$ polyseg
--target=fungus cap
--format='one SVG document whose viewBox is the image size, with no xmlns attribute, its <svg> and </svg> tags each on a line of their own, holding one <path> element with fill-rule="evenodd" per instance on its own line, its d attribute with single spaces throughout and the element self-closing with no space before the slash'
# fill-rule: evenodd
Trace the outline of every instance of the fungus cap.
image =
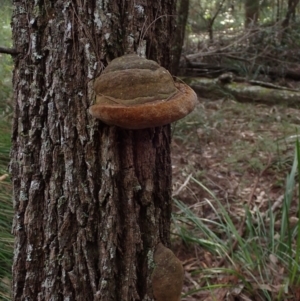
<svg viewBox="0 0 300 301">
<path fill-rule="evenodd" d="M 137 55 L 126 55 L 112 61 L 100 76 L 96 79 L 94 87 L 96 94 L 96 103 L 88 109 L 92 116 L 99 119 L 105 123 L 110 125 L 114 125 L 128 129 L 141 129 L 160 126 L 173 122 L 182 118 L 189 114 L 194 108 L 197 101 L 197 97 L 194 91 L 188 86 L 182 83 L 174 83 L 173 78 L 166 69 L 159 66 L 156 62 L 138 57 Z"/>
</svg>

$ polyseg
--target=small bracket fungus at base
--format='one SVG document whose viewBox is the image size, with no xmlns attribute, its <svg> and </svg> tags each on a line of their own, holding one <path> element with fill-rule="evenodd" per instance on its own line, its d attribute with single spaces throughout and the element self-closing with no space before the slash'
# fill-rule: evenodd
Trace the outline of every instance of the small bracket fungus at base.
<svg viewBox="0 0 300 301">
<path fill-rule="evenodd" d="M 184 274 L 184 270 L 181 262 L 174 254 L 171 250 L 167 248 L 160 242 L 156 247 L 154 254 L 154 259 L 155 267 L 151 276 L 153 293 L 154 297 L 156 301 L 180 301 L 180 298 L 183 285 Z"/>
<path fill-rule="evenodd" d="M 96 79 L 94 87 L 96 94 L 96 103 L 88 109 L 92 116 L 110 125 L 114 125 L 128 129 L 141 129 L 160 126 L 179 120 L 189 114 L 195 107 L 197 101 L 197 97 L 194 91 L 188 85 L 181 83 L 174 83 L 173 79 L 169 72 L 164 68 L 159 66 L 156 62 L 142 58 L 133 54 L 123 56 L 112 61 L 100 76 Z"/>
</svg>

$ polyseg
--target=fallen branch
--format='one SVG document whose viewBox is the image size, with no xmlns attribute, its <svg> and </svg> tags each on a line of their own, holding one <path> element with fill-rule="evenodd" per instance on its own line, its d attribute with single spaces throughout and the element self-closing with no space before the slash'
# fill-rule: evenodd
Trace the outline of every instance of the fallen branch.
<svg viewBox="0 0 300 301">
<path fill-rule="evenodd" d="M 13 55 L 17 55 L 19 53 L 16 49 L 12 48 L 0 47 L 0 53 L 8 54 Z"/>
<path fill-rule="evenodd" d="M 300 91 L 286 88 L 269 84 L 261 84 L 257 81 L 249 82 L 245 81 L 241 82 L 240 80 L 236 81 L 232 78 L 226 78 L 222 75 L 217 79 L 211 79 L 202 77 L 196 78 L 187 78 L 182 79 L 195 90 L 200 98 L 215 99 L 223 97 L 230 97 L 240 102 L 263 103 L 270 105 L 277 105 L 279 104 L 291 107 L 299 107 L 300 103 Z"/>
<path fill-rule="evenodd" d="M 187 185 L 189 183 L 190 179 L 191 178 L 193 174 L 191 173 L 186 179 L 184 183 L 179 187 L 180 188 L 176 190 L 172 195 L 172 197 L 174 197 L 178 195 Z"/>
<path fill-rule="evenodd" d="M 189 60 L 188 56 L 183 56 L 184 60 L 180 68 L 180 73 L 186 76 L 195 76 L 203 74 L 215 74 L 217 70 L 221 72 L 233 72 L 238 75 L 240 74 L 240 70 L 238 67 L 234 67 L 234 64 L 230 63 L 231 62 L 220 64 L 211 64 L 203 62 L 193 62 Z M 259 70 L 257 71 L 261 74 L 268 75 L 272 77 L 282 78 L 288 78 L 296 80 L 300 80 L 300 65 L 288 66 L 284 65 L 283 67 L 271 67 L 265 66 L 262 68 L 258 67 L 260 66 L 256 64 L 251 67 L 255 70 Z M 246 59 L 242 57 L 234 56 L 229 54 L 218 52 L 202 55 L 206 56 L 210 55 L 214 57 L 221 57 L 230 59 L 231 61 L 234 60 L 242 61 L 250 66 L 252 59 Z"/>
</svg>

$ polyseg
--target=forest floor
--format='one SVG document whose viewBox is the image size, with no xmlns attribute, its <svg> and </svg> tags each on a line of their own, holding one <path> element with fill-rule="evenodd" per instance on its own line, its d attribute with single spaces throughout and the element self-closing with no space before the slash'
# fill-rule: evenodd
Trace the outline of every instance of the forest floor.
<svg viewBox="0 0 300 301">
<path fill-rule="evenodd" d="M 275 217 L 275 231 L 280 232 L 280 220 L 283 198 L 285 191 L 286 179 L 291 170 L 295 152 L 295 143 L 300 130 L 300 112 L 296 109 L 279 106 L 268 106 L 260 104 L 239 103 L 232 100 L 221 99 L 213 101 L 199 98 L 199 103 L 194 112 L 174 126 L 172 141 L 173 195 L 174 199 L 182 202 L 194 215 L 200 219 L 213 221 L 217 219 L 218 205 L 217 199 L 226 209 L 236 228 L 243 235 L 243 228 L 248 207 L 250 213 L 257 211 L 263 214 L 271 207 Z M 231 275 L 216 273 L 204 278 L 202 271 L 212 268 L 220 268 L 241 269 L 242 261 L 234 265 L 227 259 L 212 253 L 200 243 L 191 243 L 186 237 L 182 238 L 182 229 L 195 233 L 194 225 L 182 222 L 179 217 L 181 212 L 179 208 L 175 206 L 174 210 L 173 237 L 173 248 L 176 254 L 183 262 L 185 269 L 185 280 L 182 301 L 203 300 L 207 301 L 236 300 L 254 301 L 259 300 L 273 300 L 260 293 L 245 291 Z M 267 263 L 270 267 L 270 272 L 278 273 L 278 277 L 272 277 L 272 283 L 266 283 L 258 270 L 257 286 L 262 290 L 266 290 L 273 296 L 272 289 L 276 284 L 283 285 L 284 269 L 280 272 L 280 264 L 276 267 L 277 261 L 272 259 L 272 254 L 268 254 Z M 290 223 L 297 223 L 297 198 L 295 198 L 289 211 Z M 290 296 L 282 297 L 277 300 L 291 300 Z M 189 240 L 195 241 L 202 236 L 198 230 L 198 237 Z M 291 299 L 300 300 L 298 293 Z"/>
</svg>

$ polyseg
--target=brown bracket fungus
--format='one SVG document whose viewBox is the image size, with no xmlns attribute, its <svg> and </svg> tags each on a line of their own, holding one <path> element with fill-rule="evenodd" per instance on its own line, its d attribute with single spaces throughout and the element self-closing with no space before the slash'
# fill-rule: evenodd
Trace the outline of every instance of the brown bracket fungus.
<svg viewBox="0 0 300 301">
<path fill-rule="evenodd" d="M 194 91 L 188 85 L 181 83 L 174 83 L 173 79 L 169 72 L 154 61 L 145 59 L 136 55 L 130 54 L 114 59 L 96 80 L 94 87 L 96 95 L 96 103 L 89 108 L 89 111 L 92 116 L 99 119 L 105 123 L 110 125 L 114 125 L 128 129 L 141 129 L 160 126 L 171 123 L 184 117 L 194 109 L 197 101 L 197 97 Z"/>
<path fill-rule="evenodd" d="M 180 298 L 183 285 L 184 274 L 184 270 L 181 262 L 170 249 L 166 248 L 161 242 L 156 247 L 154 254 L 154 259 L 155 267 L 151 276 L 153 294 L 156 301 L 180 301 Z"/>
</svg>

